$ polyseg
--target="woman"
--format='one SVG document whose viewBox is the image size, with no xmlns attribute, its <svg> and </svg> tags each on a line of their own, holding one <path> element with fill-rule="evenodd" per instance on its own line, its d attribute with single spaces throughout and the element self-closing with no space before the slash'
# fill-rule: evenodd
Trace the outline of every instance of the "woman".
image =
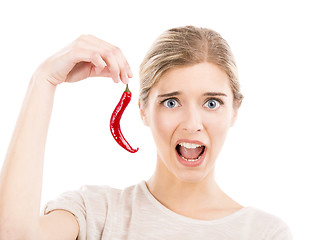
<svg viewBox="0 0 334 240">
<path fill-rule="evenodd" d="M 74 82 L 96 76 L 110 77 L 116 82 L 128 83 L 133 75 L 127 62 L 120 49 L 102 40 L 90 35 L 84 35 L 40 65 L 32 77 L 29 86 L 1 174 L 0 197 L 0 239 L 137 239 L 292 239 L 289 229 L 284 222 L 277 217 L 252 207 L 243 207 L 224 193 L 217 184 L 214 177 L 214 166 L 229 129 L 234 123 L 243 98 L 239 88 L 236 64 L 228 44 L 218 33 L 210 29 L 188 26 L 171 29 L 165 32 L 155 41 L 140 66 L 140 95 L 139 104 L 142 122 L 150 128 L 157 147 L 157 162 L 155 171 L 150 179 L 120 190 L 105 186 L 83 186 L 80 190 L 66 192 L 45 206 L 43 216 L 39 216 L 41 193 L 44 149 L 56 86 L 64 82 Z"/>
</svg>

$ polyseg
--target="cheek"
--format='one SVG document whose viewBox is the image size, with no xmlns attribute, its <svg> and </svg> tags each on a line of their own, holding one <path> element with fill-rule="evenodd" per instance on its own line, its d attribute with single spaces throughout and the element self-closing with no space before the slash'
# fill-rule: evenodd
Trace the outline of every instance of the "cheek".
<svg viewBox="0 0 334 240">
<path fill-rule="evenodd" d="M 177 118 L 173 117 L 172 117 L 165 111 L 160 111 L 156 110 L 158 111 L 153 112 L 152 117 L 153 115 L 152 122 L 152 130 L 157 143 L 158 144 L 162 144 L 169 148 L 170 144 L 170 143 L 172 139 L 172 135 L 177 125 Z"/>
<path fill-rule="evenodd" d="M 213 117 L 213 116 L 206 118 L 206 131 L 207 131 L 210 138 L 210 142 L 212 147 L 213 152 L 219 152 L 225 140 L 230 124 L 230 118 L 226 117 L 226 115 L 222 114 L 218 114 L 218 115 Z"/>
<path fill-rule="evenodd" d="M 205 118 L 205 122 L 206 128 L 211 134 L 219 136 L 220 135 L 224 132 L 228 130 L 230 123 L 230 119 L 223 113 L 212 116 L 214 115 L 206 116 Z"/>
</svg>

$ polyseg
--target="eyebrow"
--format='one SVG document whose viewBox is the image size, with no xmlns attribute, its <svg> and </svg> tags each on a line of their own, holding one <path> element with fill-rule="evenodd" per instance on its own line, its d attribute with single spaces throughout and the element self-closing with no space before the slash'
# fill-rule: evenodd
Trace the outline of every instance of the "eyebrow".
<svg viewBox="0 0 334 240">
<path fill-rule="evenodd" d="M 181 92 L 177 91 L 173 91 L 175 92 L 172 92 L 164 94 L 158 95 L 158 98 L 161 98 L 174 96 L 181 95 Z M 207 92 L 202 95 L 204 96 L 223 96 L 227 97 L 228 96 L 224 93 L 220 92 Z"/>
<path fill-rule="evenodd" d="M 205 96 L 223 96 L 227 97 L 228 96 L 224 93 L 220 92 L 209 92 L 202 94 Z"/>
<path fill-rule="evenodd" d="M 181 92 L 177 91 L 173 92 L 172 92 L 164 94 L 158 95 L 159 98 L 167 97 L 176 96 L 181 94 Z"/>
</svg>

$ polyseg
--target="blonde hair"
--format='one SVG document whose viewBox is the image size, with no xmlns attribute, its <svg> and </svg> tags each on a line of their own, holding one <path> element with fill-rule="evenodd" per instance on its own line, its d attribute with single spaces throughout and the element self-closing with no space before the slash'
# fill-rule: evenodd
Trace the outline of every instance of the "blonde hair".
<svg viewBox="0 0 334 240">
<path fill-rule="evenodd" d="M 207 62 L 215 64 L 225 71 L 229 78 L 231 87 L 233 94 L 234 107 L 239 107 L 244 96 L 240 93 L 240 87 L 237 68 L 234 57 L 228 44 L 216 31 L 206 28 L 202 28 L 191 26 L 185 26 L 183 27 L 173 28 L 164 32 L 156 39 L 144 58 L 140 66 L 139 76 L 140 80 L 140 100 L 144 109 L 147 103 L 150 90 L 159 80 L 164 73 L 168 70 L 177 67 L 188 66 L 204 62 Z"/>
</svg>

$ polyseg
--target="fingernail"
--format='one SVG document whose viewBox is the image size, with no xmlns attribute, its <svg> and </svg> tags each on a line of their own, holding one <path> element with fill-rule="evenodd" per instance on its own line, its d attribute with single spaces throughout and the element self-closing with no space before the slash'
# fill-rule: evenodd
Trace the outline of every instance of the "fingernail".
<svg viewBox="0 0 334 240">
<path fill-rule="evenodd" d="M 129 74 L 130 76 L 128 77 L 133 77 L 133 74 L 131 70 L 129 70 Z"/>
<path fill-rule="evenodd" d="M 115 83 L 118 83 L 119 81 L 119 77 L 114 77 L 112 78 Z"/>
</svg>

